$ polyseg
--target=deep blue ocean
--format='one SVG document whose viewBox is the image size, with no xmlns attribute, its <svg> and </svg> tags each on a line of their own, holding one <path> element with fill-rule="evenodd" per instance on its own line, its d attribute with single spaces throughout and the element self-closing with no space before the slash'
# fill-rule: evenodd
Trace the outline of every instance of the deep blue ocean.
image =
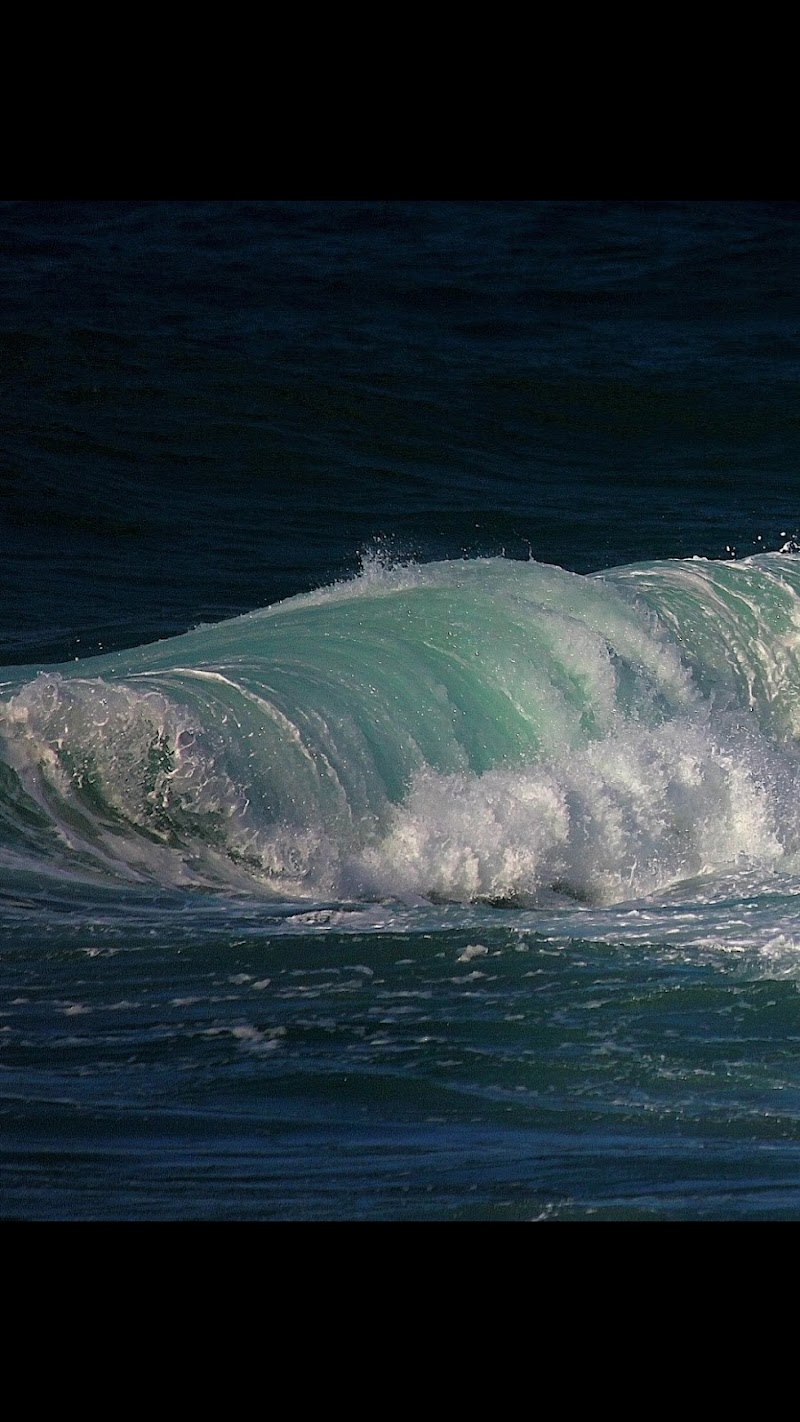
<svg viewBox="0 0 800 1422">
<path fill-rule="evenodd" d="M 0 202 L 0 529 L 0 1217 L 6 1220 L 521 1221 L 800 1220 L 800 204 L 696 201 L 276 201 Z"/>
</svg>

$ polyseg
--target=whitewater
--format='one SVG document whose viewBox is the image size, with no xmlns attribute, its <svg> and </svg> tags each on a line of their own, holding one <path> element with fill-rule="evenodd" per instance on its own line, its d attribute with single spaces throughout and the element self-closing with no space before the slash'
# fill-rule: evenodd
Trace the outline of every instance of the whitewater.
<svg viewBox="0 0 800 1422">
<path fill-rule="evenodd" d="M 719 563 L 700 558 L 645 562 L 583 576 L 537 562 L 494 558 L 394 565 L 378 554 L 365 558 L 360 575 L 246 615 L 131 650 L 58 665 L 0 671 L 1 867 L 5 894 L 87 893 L 114 885 L 222 892 L 284 902 L 360 905 L 393 903 L 396 913 L 428 906 L 479 905 L 584 915 L 642 902 L 650 911 L 684 894 L 709 907 L 734 884 L 794 888 L 800 864 L 800 820 L 796 792 L 800 727 L 800 557 L 787 550 Z"/>
</svg>

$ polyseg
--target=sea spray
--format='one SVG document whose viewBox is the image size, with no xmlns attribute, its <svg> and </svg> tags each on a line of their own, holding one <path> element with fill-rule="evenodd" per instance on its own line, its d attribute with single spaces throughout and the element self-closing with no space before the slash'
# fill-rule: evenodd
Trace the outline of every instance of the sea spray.
<svg viewBox="0 0 800 1422">
<path fill-rule="evenodd" d="M 534 562 L 488 559 L 391 567 L 373 560 L 356 579 L 163 642 L 63 666 L 6 672 L 0 724 L 5 765 L 5 853 L 39 853 L 49 866 L 151 880 L 161 884 L 247 885 L 269 894 L 373 898 L 396 896 L 534 903 L 553 891 L 584 902 L 614 903 L 733 865 L 791 863 L 800 843 L 794 794 L 800 709 L 800 558 L 767 553 L 739 563 L 676 562 L 644 564 L 584 577 Z"/>
</svg>

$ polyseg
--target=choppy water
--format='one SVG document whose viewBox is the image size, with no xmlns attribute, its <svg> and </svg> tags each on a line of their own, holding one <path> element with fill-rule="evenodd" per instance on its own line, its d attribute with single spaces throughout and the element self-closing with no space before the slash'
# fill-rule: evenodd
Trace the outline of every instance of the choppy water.
<svg viewBox="0 0 800 1422">
<path fill-rule="evenodd" d="M 6 415 L 0 489 L 4 534 L 0 691 L 0 1211 L 5 1218 L 424 1219 L 784 1219 L 800 1217 L 798 733 L 800 729 L 800 558 L 797 549 L 797 207 L 753 204 L 267 204 L 5 204 L 0 211 L 5 296 L 0 337 Z"/>
</svg>

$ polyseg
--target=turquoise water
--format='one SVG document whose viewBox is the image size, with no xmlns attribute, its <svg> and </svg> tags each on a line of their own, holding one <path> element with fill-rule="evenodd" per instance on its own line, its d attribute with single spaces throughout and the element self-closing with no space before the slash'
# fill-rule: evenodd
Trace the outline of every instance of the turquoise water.
<svg viewBox="0 0 800 1422">
<path fill-rule="evenodd" d="M 147 647 L 8 676 L 0 724 L 7 775 L 8 855 L 20 872 L 100 875 L 100 881 L 237 887 L 265 895 L 538 903 L 543 893 L 559 892 L 586 903 L 617 901 L 743 863 L 761 868 L 793 866 L 798 831 L 793 789 L 800 700 L 800 559 L 776 552 L 735 563 L 688 562 L 641 565 L 586 577 L 533 563 L 494 559 L 388 567 L 374 562 L 355 580 Z M 26 844 L 32 835 L 37 849 L 26 865 Z"/>
</svg>

